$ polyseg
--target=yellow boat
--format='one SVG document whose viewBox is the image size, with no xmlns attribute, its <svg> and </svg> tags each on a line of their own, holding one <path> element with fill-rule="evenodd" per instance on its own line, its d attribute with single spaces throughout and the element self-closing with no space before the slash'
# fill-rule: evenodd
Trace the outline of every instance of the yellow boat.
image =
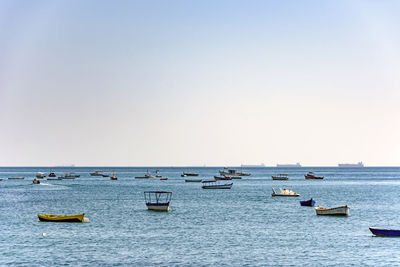
<svg viewBox="0 0 400 267">
<path fill-rule="evenodd" d="M 84 214 L 72 215 L 62 215 L 44 214 L 39 214 L 37 215 L 40 221 L 62 222 L 87 222 L 89 221 L 88 218 L 84 218 Z"/>
</svg>

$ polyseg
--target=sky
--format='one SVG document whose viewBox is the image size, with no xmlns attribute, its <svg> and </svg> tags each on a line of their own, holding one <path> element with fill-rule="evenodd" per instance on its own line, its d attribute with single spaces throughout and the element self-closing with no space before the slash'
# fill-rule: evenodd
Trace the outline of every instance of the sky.
<svg viewBox="0 0 400 267">
<path fill-rule="evenodd" d="M 352 0 L 324 1 L 236 1 L 232 0 L 194 1 L 108 1 L 90 0 L 48 1 L 0 0 L 0 166 L 52 166 L 73 164 L 80 166 L 234 166 L 242 164 L 265 164 L 272 167 L 279 163 L 300 163 L 306 166 L 335 166 L 339 163 L 364 162 L 366 166 L 400 166 L 400 1 L 363 1 Z"/>
</svg>

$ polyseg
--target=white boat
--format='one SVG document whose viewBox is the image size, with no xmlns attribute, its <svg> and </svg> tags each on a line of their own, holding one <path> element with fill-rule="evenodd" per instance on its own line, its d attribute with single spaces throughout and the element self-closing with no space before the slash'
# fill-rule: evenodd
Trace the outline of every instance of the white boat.
<svg viewBox="0 0 400 267">
<path fill-rule="evenodd" d="M 336 207 L 332 208 L 318 207 L 315 208 L 317 216 L 318 215 L 329 215 L 344 216 L 348 216 L 350 207 L 346 205 L 344 206 Z"/>
<path fill-rule="evenodd" d="M 100 176 L 104 177 L 104 171 L 96 171 L 89 174 L 92 176 Z"/>
<path fill-rule="evenodd" d="M 35 177 L 40 179 L 46 177 L 46 173 L 42 172 L 39 172 L 35 175 L 37 176 Z"/>
<path fill-rule="evenodd" d="M 272 176 L 272 179 L 275 180 L 286 180 L 290 179 L 287 177 L 290 175 L 286 174 L 279 174 L 276 176 Z"/>
<path fill-rule="evenodd" d="M 172 192 L 160 191 L 146 191 L 144 193 L 146 205 L 148 209 L 148 210 L 159 211 L 169 211 L 169 208 L 172 195 Z"/>
<path fill-rule="evenodd" d="M 274 189 L 273 187 L 272 190 L 272 196 L 276 196 L 291 197 L 296 197 L 301 196 L 297 193 L 296 193 L 293 191 L 292 190 L 279 188 L 280 192 L 278 193 L 277 194 L 275 190 Z"/>
</svg>

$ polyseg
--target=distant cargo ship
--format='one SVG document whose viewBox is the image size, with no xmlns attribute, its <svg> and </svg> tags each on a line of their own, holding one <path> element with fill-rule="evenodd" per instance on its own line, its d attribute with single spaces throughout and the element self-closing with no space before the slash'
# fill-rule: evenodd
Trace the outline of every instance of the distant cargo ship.
<svg viewBox="0 0 400 267">
<path fill-rule="evenodd" d="M 361 162 L 356 163 L 358 164 L 352 164 L 346 163 L 342 164 L 338 164 L 338 167 L 364 167 L 363 163 Z"/>
<path fill-rule="evenodd" d="M 253 167 L 265 167 L 265 165 L 266 164 L 262 163 L 260 164 L 256 165 L 258 164 L 254 165 L 246 165 L 242 164 L 241 167 L 243 168 L 244 166 L 244 168 L 248 167 L 246 168 Z"/>
<path fill-rule="evenodd" d="M 302 167 L 300 163 L 295 163 L 297 164 L 278 164 L 275 166 L 280 167 Z"/>
</svg>

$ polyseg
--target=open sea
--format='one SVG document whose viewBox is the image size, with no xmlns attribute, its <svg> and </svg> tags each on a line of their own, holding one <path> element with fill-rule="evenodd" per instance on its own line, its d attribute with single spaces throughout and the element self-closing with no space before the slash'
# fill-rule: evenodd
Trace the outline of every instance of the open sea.
<svg viewBox="0 0 400 267">
<path fill-rule="evenodd" d="M 208 167 L 148 167 L 144 168 L 96 167 L 64 167 L 48 168 L 22 167 L 14 168 L 0 167 L 0 178 L 5 179 L 0 182 L 0 265 L 41 266 L 62 265 L 85 266 L 296 266 L 377 266 L 400 265 L 400 238 L 373 237 L 369 230 L 370 226 L 400 229 L 400 168 L 391 167 L 339 168 L 335 167 L 272 168 L 247 168 L 243 170 L 253 175 L 234 181 L 231 190 L 203 190 L 200 183 L 186 183 L 180 175 L 182 171 L 196 172 L 203 178 L 211 179 L 222 168 Z M 147 211 L 143 193 L 147 190 L 173 191 L 170 213 Z M 312 198 L 316 201 L 316 206 L 332 207 L 350 205 L 350 217 L 317 216 L 314 207 L 301 207 L 298 201 Z M 36 216 L 40 213 L 63 214 L 83 214 L 90 219 L 90 223 L 62 223 L 40 222 Z M 40 185 L 31 184 L 37 171 L 47 172 L 51 169 L 59 176 L 68 171 L 80 174 L 80 178 L 72 180 L 48 181 L 42 178 Z M 271 197 L 271 187 L 288 188 L 300 194 L 300 197 Z M 143 176 L 147 169 L 154 173 L 157 168 L 168 181 L 162 181 L 157 178 L 138 180 L 134 176 Z M 108 173 L 117 172 L 118 180 L 114 181 L 101 177 L 91 177 L 89 173 L 100 169 Z M 323 176 L 325 180 L 305 180 L 304 176 L 309 170 Z M 270 176 L 288 172 L 289 181 L 273 181 Z M 8 177 L 25 177 L 25 180 L 8 180 Z"/>
</svg>

